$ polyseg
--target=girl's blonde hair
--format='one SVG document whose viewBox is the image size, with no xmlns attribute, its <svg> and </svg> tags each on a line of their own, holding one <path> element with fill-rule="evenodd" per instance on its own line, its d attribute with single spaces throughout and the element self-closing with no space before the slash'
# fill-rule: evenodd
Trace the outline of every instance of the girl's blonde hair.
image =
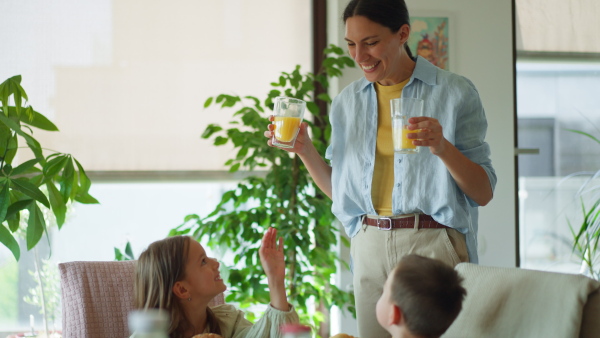
<svg viewBox="0 0 600 338">
<path fill-rule="evenodd" d="M 153 242 L 140 256 L 136 266 L 134 286 L 134 308 L 139 309 L 161 309 L 166 310 L 170 317 L 170 323 L 168 332 L 170 337 L 181 337 L 185 331 L 192 327 L 184 315 L 183 308 L 172 290 L 175 283 L 185 278 L 185 268 L 188 256 L 191 238 L 187 236 L 176 236 Z M 211 332 L 220 334 L 220 328 L 212 311 L 207 307 L 208 317 L 208 322 Z"/>
</svg>

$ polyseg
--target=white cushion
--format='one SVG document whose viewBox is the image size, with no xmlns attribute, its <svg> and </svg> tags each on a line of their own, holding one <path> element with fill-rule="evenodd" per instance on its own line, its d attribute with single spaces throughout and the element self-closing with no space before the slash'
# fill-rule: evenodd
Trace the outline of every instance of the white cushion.
<svg viewBox="0 0 600 338">
<path fill-rule="evenodd" d="M 464 285 L 467 290 L 467 295 L 463 304 L 463 309 L 454 323 L 442 337 L 454 337 L 466 338 L 473 337 L 525 337 L 579 337 L 583 319 L 584 307 L 588 301 L 588 297 L 600 288 L 599 282 L 581 275 L 556 273 L 515 268 L 488 267 L 469 263 L 460 263 L 455 268 L 465 280 Z M 596 329 L 590 327 L 586 335 L 600 337 L 600 332 L 590 332 Z M 589 318 L 585 321 L 599 321 Z"/>
</svg>

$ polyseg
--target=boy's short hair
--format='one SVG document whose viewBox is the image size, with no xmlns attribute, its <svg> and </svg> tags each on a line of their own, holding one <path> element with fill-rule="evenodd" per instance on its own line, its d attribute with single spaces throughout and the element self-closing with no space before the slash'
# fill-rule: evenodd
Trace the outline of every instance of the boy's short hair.
<svg viewBox="0 0 600 338">
<path fill-rule="evenodd" d="M 462 302 L 467 292 L 461 285 L 463 279 L 454 269 L 441 261 L 412 254 L 403 257 L 394 270 L 391 285 L 391 301 L 399 307 L 402 311 L 407 328 L 414 334 L 426 337 L 439 337 L 449 328 L 462 309 Z"/>
</svg>

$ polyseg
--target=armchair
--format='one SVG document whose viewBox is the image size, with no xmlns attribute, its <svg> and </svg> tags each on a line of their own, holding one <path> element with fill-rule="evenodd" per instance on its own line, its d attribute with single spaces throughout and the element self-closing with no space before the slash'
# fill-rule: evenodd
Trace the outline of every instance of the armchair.
<svg viewBox="0 0 600 338">
<path fill-rule="evenodd" d="M 133 281 L 136 261 L 78 261 L 59 264 L 62 294 L 62 328 L 64 338 L 75 337 L 101 338 L 110 337 L 129 337 L 127 318 L 129 311 L 133 309 Z M 222 293 L 214 299 L 211 306 L 224 304 L 224 297 Z"/>
</svg>

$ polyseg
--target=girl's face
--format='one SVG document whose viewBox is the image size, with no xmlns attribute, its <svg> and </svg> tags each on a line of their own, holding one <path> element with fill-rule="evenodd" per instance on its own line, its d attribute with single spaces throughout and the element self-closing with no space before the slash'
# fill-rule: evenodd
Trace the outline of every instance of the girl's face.
<svg viewBox="0 0 600 338">
<path fill-rule="evenodd" d="M 226 287 L 220 276 L 219 269 L 220 264 L 214 259 L 207 256 L 205 250 L 197 241 L 189 240 L 190 245 L 185 270 L 185 277 L 183 281 L 187 284 L 193 299 L 197 298 L 211 300 L 217 295 L 225 291 Z"/>
<path fill-rule="evenodd" d="M 354 16 L 346 19 L 346 35 L 345 39 L 348 44 L 348 49 L 351 56 L 362 69 L 367 80 L 371 82 L 377 82 L 385 86 L 397 84 L 406 79 L 403 77 L 401 57 L 405 52 L 403 46 L 407 39 L 410 29 L 408 25 L 402 26 L 398 32 L 394 33 L 388 28 L 370 20 L 363 16 Z"/>
</svg>

